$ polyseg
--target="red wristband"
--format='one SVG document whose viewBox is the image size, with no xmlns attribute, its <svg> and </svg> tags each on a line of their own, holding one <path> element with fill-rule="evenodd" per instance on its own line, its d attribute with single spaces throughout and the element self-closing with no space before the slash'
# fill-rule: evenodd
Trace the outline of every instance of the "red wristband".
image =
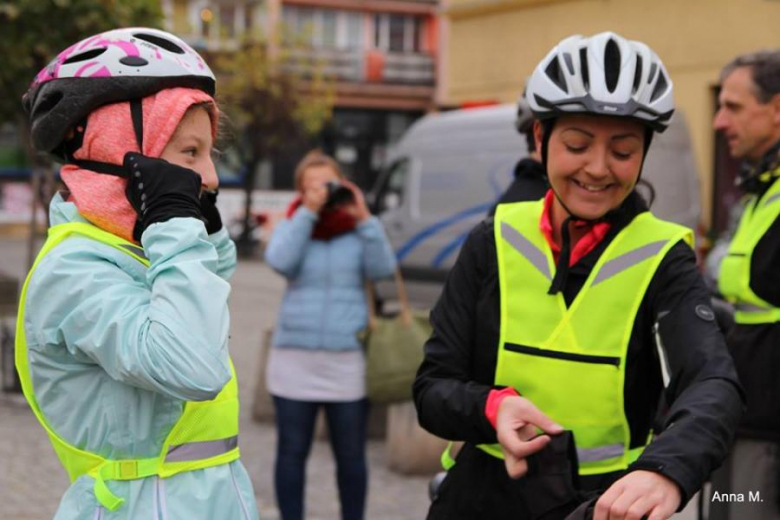
<svg viewBox="0 0 780 520">
<path fill-rule="evenodd" d="M 499 390 L 495 389 L 491 390 L 486 401 L 485 412 L 485 416 L 493 427 L 495 430 L 498 411 L 501 403 L 506 397 L 513 396 L 517 396 L 521 395 L 512 387 L 508 387 Z"/>
</svg>

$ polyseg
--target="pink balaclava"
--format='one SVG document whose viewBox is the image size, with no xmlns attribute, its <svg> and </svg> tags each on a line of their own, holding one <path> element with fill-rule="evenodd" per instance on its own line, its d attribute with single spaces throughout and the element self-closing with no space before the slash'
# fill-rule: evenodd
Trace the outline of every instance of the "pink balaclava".
<svg viewBox="0 0 780 520">
<path fill-rule="evenodd" d="M 70 191 L 70 201 L 75 203 L 81 215 L 93 224 L 122 238 L 134 242 L 133 231 L 138 216 L 125 196 L 126 179 L 111 175 L 96 173 L 68 163 L 61 170 L 61 176 Z M 143 114 L 143 155 L 158 158 L 174 134 L 185 113 L 193 105 L 206 102 L 211 103 L 212 137 L 216 135 L 218 112 L 214 99 L 203 91 L 186 88 L 173 88 L 160 91 L 142 100 Z M 74 153 L 75 159 L 103 162 L 122 166 L 125 153 L 139 151 L 130 113 L 130 102 L 120 102 L 101 107 L 89 114 L 82 146 Z"/>
</svg>

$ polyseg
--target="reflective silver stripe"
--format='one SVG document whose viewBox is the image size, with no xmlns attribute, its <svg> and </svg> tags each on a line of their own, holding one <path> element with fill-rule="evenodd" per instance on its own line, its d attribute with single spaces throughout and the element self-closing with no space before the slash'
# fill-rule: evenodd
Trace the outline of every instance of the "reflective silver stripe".
<svg viewBox="0 0 780 520">
<path fill-rule="evenodd" d="M 577 453 L 579 462 L 595 462 L 609 459 L 621 456 L 624 454 L 624 446 L 621 444 L 616 444 L 595 448 L 591 448 L 587 449 L 577 448 Z"/>
<path fill-rule="evenodd" d="M 645 245 L 618 257 L 605 263 L 596 276 L 591 286 L 594 286 L 639 263 L 657 254 L 664 246 L 668 241 L 662 240 Z"/>
<path fill-rule="evenodd" d="M 139 247 L 128 244 L 120 244 L 121 247 L 129 251 L 133 254 L 142 258 L 148 260 L 143 249 Z"/>
<path fill-rule="evenodd" d="M 194 442 L 169 447 L 165 462 L 181 462 L 201 460 L 226 453 L 237 447 L 237 442 L 238 436 L 228 438 L 214 441 Z"/>
<path fill-rule="evenodd" d="M 522 255 L 548 279 L 552 279 L 544 253 L 535 246 L 526 238 L 506 222 L 501 222 L 501 234 L 503 239 L 507 242 L 517 251 Z"/>
<path fill-rule="evenodd" d="M 765 201 L 764 206 L 766 206 L 770 204 L 779 199 L 780 199 L 780 193 L 776 194 L 775 194 L 770 197 Z"/>
<path fill-rule="evenodd" d="M 739 312 L 748 313 L 761 313 L 768 312 L 773 310 L 772 308 L 762 307 L 756 305 L 745 303 L 737 303 L 735 306 L 735 310 Z"/>
<path fill-rule="evenodd" d="M 670 380 L 670 365 L 669 365 L 662 339 L 659 332 L 659 324 L 657 321 L 654 325 L 653 330 L 659 357 L 659 361 L 662 373 L 662 378 L 664 389 L 668 388 Z M 669 313 L 669 311 L 661 311 L 658 316 L 659 321 L 665 315 Z"/>
</svg>

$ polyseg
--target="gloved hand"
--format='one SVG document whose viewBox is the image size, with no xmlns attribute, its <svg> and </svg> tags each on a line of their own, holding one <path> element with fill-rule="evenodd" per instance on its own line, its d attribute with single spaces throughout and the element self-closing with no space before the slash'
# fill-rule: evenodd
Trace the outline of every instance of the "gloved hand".
<svg viewBox="0 0 780 520">
<path fill-rule="evenodd" d="M 138 222 L 134 231 L 134 238 L 139 241 L 143 233 L 151 224 L 163 222 L 176 217 L 187 217 L 202 219 L 202 215 L 199 197 L 201 186 L 201 176 L 192 170 L 170 163 L 165 160 L 147 157 L 137 153 L 129 152 L 124 156 L 124 166 L 130 173 L 125 194 L 138 215 Z"/>
<path fill-rule="evenodd" d="M 220 213 L 216 205 L 218 190 L 213 191 L 204 191 L 200 197 L 200 205 L 203 218 L 207 232 L 210 235 L 221 230 L 223 226 Z"/>
</svg>

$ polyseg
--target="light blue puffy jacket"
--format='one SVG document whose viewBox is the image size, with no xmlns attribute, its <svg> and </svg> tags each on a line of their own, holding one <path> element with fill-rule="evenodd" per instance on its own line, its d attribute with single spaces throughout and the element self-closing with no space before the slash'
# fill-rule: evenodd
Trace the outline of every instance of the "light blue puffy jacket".
<svg viewBox="0 0 780 520">
<path fill-rule="evenodd" d="M 59 244 L 39 263 L 29 284 L 25 312 L 25 328 L 30 368 L 36 399 L 53 430 L 72 444 L 112 459 L 157 457 L 167 435 L 180 416 L 185 400 L 209 400 L 216 396 L 231 377 L 228 358 L 228 297 L 231 287 L 226 281 L 236 268 L 235 247 L 224 229 L 208 237 L 202 223 L 192 218 L 179 218 L 150 226 L 143 235 L 142 244 L 151 264 L 150 269 L 115 248 L 87 238 L 72 237 Z M 136 480 L 107 482 L 112 491 L 127 501 L 114 513 L 98 505 L 93 492 L 93 479 L 85 475 L 76 480 L 66 492 L 54 519 L 114 520 L 147 519 L 258 519 L 252 484 L 240 460 L 224 465 L 183 473 L 164 479 L 153 477 Z M 74 206 L 57 195 L 50 206 L 51 225 L 85 221 Z"/>
<path fill-rule="evenodd" d="M 273 338 L 273 346 L 318 349 L 345 350 L 362 348 L 356 334 L 367 326 L 367 312 L 364 279 L 375 280 L 392 276 L 396 265 L 394 252 L 377 217 L 371 217 L 358 225 L 355 230 L 326 241 L 312 239 L 311 235 L 318 218 L 317 214 L 301 205 L 291 218 L 283 221 L 277 226 L 265 251 L 265 261 L 288 280 Z"/>
</svg>

